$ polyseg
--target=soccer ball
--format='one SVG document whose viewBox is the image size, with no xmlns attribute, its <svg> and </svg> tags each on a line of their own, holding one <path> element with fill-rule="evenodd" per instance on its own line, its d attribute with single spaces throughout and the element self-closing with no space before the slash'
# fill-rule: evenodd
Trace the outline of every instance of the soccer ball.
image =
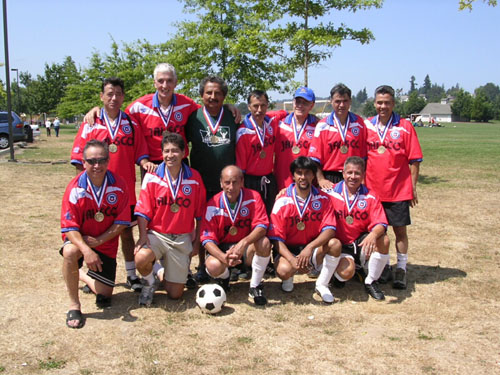
<svg viewBox="0 0 500 375">
<path fill-rule="evenodd" d="M 224 290 L 220 285 L 216 284 L 206 284 L 198 289 L 196 296 L 196 302 L 199 307 L 204 313 L 215 314 L 220 312 L 226 301 L 226 294 Z"/>
</svg>

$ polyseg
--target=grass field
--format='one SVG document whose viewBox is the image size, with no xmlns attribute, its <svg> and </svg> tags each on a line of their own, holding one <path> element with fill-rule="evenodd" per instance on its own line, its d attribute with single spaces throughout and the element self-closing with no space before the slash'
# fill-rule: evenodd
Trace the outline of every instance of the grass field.
<svg viewBox="0 0 500 375">
<path fill-rule="evenodd" d="M 68 161 L 75 129 L 63 128 L 59 138 L 45 136 L 16 155 L 17 163 L 0 160 L 0 195 L 3 201 L 3 213 L 0 219 L 0 328 L 4 342 L 0 352 L 0 373 L 11 374 L 271 374 L 500 374 L 500 283 L 498 279 L 500 260 L 500 173 L 497 166 L 500 159 L 500 123 L 489 124 L 445 124 L 446 128 L 418 128 L 418 132 L 424 153 L 418 189 L 420 203 L 412 212 L 413 225 L 409 229 L 409 285 L 406 291 L 393 290 L 389 285 L 382 286 L 387 300 L 379 302 L 369 299 L 359 283 L 350 281 L 344 289 L 334 290 L 337 303 L 327 306 L 313 298 L 314 282 L 305 276 L 296 278 L 296 288 L 292 295 L 281 293 L 278 279 L 267 279 L 265 290 L 270 302 L 265 308 L 255 308 L 246 297 L 248 283 L 240 282 L 233 287 L 223 312 L 216 316 L 203 315 L 195 305 L 194 291 L 187 291 L 181 301 L 171 301 L 162 293 L 157 293 L 154 306 L 148 309 L 138 307 L 136 295 L 124 288 L 126 276 L 120 253 L 113 307 L 104 310 L 96 309 L 93 296 L 81 295 L 82 309 L 88 320 L 82 330 L 66 329 L 65 318 L 68 301 L 61 273 L 62 260 L 57 251 L 61 244 L 59 229 L 60 203 L 64 189 L 75 172 Z M 391 258 L 395 263 L 395 251 L 391 244 Z"/>
</svg>

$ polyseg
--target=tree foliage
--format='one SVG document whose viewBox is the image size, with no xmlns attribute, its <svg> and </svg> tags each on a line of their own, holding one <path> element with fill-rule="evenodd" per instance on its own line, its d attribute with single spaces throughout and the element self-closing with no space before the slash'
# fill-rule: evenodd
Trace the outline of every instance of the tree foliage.
<svg viewBox="0 0 500 375">
<path fill-rule="evenodd" d="M 472 7 L 473 3 L 477 0 L 460 0 L 459 3 L 459 10 L 462 10 L 467 9 L 470 11 L 472 11 Z M 483 0 L 483 2 L 488 4 L 490 6 L 496 6 L 497 4 L 497 0 Z"/>
</svg>

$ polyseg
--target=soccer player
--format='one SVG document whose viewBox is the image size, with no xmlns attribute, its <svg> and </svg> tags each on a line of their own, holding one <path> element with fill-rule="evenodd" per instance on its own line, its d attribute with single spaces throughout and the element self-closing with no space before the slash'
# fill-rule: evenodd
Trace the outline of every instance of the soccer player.
<svg viewBox="0 0 500 375">
<path fill-rule="evenodd" d="M 199 251 L 200 243 L 200 221 L 204 211 L 206 196 L 205 189 L 199 173 L 182 162 L 185 156 L 186 145 L 182 136 L 176 133 L 165 132 L 163 138 L 162 145 L 164 162 L 160 164 L 154 173 L 148 173 L 144 178 L 138 202 L 135 211 L 137 218 L 139 230 L 139 237 L 135 247 L 135 259 L 137 267 L 146 282 L 139 297 L 139 305 L 150 306 L 158 284 L 153 273 L 153 265 L 157 259 L 161 261 L 164 272 L 159 273 L 159 281 L 163 283 L 169 297 L 176 300 L 182 296 L 190 265 L 190 257 Z M 195 230 L 194 237 L 190 234 Z"/>
<path fill-rule="evenodd" d="M 284 111 L 272 112 L 268 112 L 268 116 L 273 117 L 275 113 L 285 112 L 285 117 L 279 123 L 276 134 L 275 149 L 274 174 L 276 178 L 278 192 L 294 182 L 289 172 L 289 167 L 292 161 L 301 156 L 307 156 L 313 137 L 318 118 L 310 113 L 314 106 L 315 102 L 315 95 L 312 89 L 305 87 L 300 87 L 295 91 L 293 102 L 293 113 L 288 114 Z"/>
<path fill-rule="evenodd" d="M 327 191 L 331 195 L 337 223 L 336 240 L 342 248 L 341 260 L 334 274 L 338 281 L 337 285 L 342 287 L 344 282 L 353 277 L 357 267 L 364 267 L 367 263 L 368 275 L 364 280 L 366 292 L 376 300 L 381 300 L 385 298 L 377 282 L 389 258 L 389 239 L 386 233 L 387 221 L 382 205 L 376 196 L 362 184 L 365 176 L 365 162 L 361 157 L 354 156 L 347 158 L 343 168 L 343 180 Z"/>
<path fill-rule="evenodd" d="M 402 118 L 393 111 L 395 104 L 394 89 L 384 84 L 375 90 L 375 99 L 374 104 L 378 115 L 365 121 L 367 128 L 367 151 L 368 155 L 366 173 L 366 186 L 375 193 L 381 201 L 389 223 L 394 229 L 397 254 L 397 264 L 393 282 L 393 287 L 397 289 L 407 289 L 407 279 L 406 270 L 408 246 L 407 226 L 411 224 L 409 207 L 413 207 L 418 203 L 417 190 L 416 191 L 420 162 L 424 159 L 415 129 L 410 122 Z M 392 277 L 392 270 L 387 266 L 379 282 L 388 282 Z"/>
<path fill-rule="evenodd" d="M 322 188 L 331 188 L 336 183 L 342 180 L 342 168 L 347 157 L 352 156 L 366 157 L 366 150 L 365 143 L 366 131 L 363 120 L 361 117 L 349 111 L 351 104 L 351 90 L 346 86 L 342 84 L 338 84 L 330 90 L 330 99 L 333 109 L 332 113 L 317 124 L 312 142 L 307 155 L 319 164 L 317 175 L 318 184 Z"/>
<path fill-rule="evenodd" d="M 244 179 L 242 170 L 235 165 L 226 167 L 222 170 L 220 181 L 222 192 L 218 193 L 208 201 L 205 215 L 203 219 L 201 240 L 210 255 L 206 260 L 206 269 L 209 275 L 220 280 L 223 287 L 228 291 L 230 273 L 228 268 L 237 266 L 243 262 L 252 267 L 252 273 L 250 284 L 249 295 L 256 305 L 265 305 L 267 300 L 263 293 L 261 283 L 267 265 L 270 259 L 271 245 L 266 235 L 269 222 L 262 199 L 256 191 L 244 187 Z"/>
<path fill-rule="evenodd" d="M 277 199 L 271 214 L 271 225 L 268 235 L 280 253 L 275 261 L 276 273 L 282 280 L 282 290 L 290 293 L 293 289 L 293 278 L 296 273 L 307 273 L 313 268 L 319 271 L 315 289 L 325 303 L 334 303 L 334 297 L 328 286 L 330 280 L 340 260 L 341 249 L 334 238 L 336 227 L 336 222 L 330 198 L 326 193 L 318 190 L 312 185 L 317 169 L 316 163 L 309 158 L 301 155 L 290 164 L 290 171 L 295 182 L 288 186 L 285 194 Z"/>
<path fill-rule="evenodd" d="M 241 168 L 244 173 L 244 177 L 245 187 L 259 192 L 265 204 L 267 213 L 270 214 L 276 196 L 277 190 L 276 180 L 273 173 L 274 157 L 274 147 L 278 122 L 276 118 L 269 118 L 266 114 L 269 103 L 268 96 L 266 92 L 259 90 L 254 90 L 249 95 L 247 101 L 249 112 L 237 132 L 236 141 L 236 165 Z"/>
<path fill-rule="evenodd" d="M 149 161 L 148 150 L 141 129 L 120 109 L 123 103 L 125 93 L 123 80 L 116 78 L 107 78 L 102 82 L 100 97 L 104 107 L 100 109 L 100 114 L 92 126 L 84 120 L 74 141 L 71 157 L 71 163 L 76 167 L 77 173 L 83 170 L 83 158 L 82 151 L 87 141 L 95 138 L 108 144 L 110 156 L 108 168 L 112 173 L 119 176 L 126 182 L 129 196 L 130 211 L 133 215 L 136 198 L 135 185 L 136 181 L 135 164 L 139 165 L 143 170 L 154 171 L 155 165 Z M 136 270 L 134 260 L 134 242 L 132 225 L 121 232 L 122 250 L 124 256 L 127 275 L 127 286 L 138 293 L 142 288 L 142 283 L 136 275 Z"/>
<path fill-rule="evenodd" d="M 116 271 L 116 257 L 118 246 L 118 234 L 130 224 L 130 210 L 126 185 L 120 178 L 107 170 L 109 158 L 108 145 L 98 140 L 90 140 L 85 146 L 83 152 L 83 165 L 84 171 L 73 178 L 66 188 L 62 203 L 61 216 L 61 230 L 64 243 L 60 251 L 63 258 L 63 273 L 70 300 L 70 305 L 66 320 L 67 326 L 71 328 L 81 328 L 85 323 L 79 299 L 78 286 L 79 280 L 85 282 L 96 295 L 96 304 L 100 307 L 109 306 L 114 286 Z M 78 270 L 84 263 L 88 266 L 88 274 Z"/>
</svg>

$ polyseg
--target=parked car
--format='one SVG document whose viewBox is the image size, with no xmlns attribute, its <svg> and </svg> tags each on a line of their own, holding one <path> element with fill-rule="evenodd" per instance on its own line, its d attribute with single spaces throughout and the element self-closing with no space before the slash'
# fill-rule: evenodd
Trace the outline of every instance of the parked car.
<svg viewBox="0 0 500 375">
<path fill-rule="evenodd" d="M 8 112 L 0 112 L 0 149 L 5 149 L 9 147 L 9 137 L 8 116 Z M 24 124 L 18 115 L 14 111 L 12 114 L 13 138 L 14 142 L 26 140 L 26 135 L 24 129 Z"/>
<path fill-rule="evenodd" d="M 31 124 L 25 120 L 24 125 L 25 132 L 27 135 L 29 139 L 29 133 L 32 132 L 32 136 L 35 137 L 42 135 L 38 124 Z M 28 129 L 31 128 L 31 131 Z"/>
</svg>

